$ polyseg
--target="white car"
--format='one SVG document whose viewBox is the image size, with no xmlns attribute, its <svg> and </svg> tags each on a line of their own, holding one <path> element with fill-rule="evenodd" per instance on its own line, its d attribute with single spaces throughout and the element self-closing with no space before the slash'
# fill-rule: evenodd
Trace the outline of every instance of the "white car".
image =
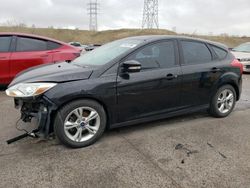
<svg viewBox="0 0 250 188">
<path fill-rule="evenodd" d="M 244 43 L 232 49 L 232 52 L 237 59 L 243 64 L 243 71 L 246 72 L 250 73 L 250 42 L 246 42 L 248 43 Z"/>
<path fill-rule="evenodd" d="M 67 44 L 69 44 L 76 47 L 77 48 L 81 50 L 81 53 L 85 53 L 86 50 L 84 49 L 88 46 L 87 45 L 83 45 L 79 42 L 70 42 Z"/>
</svg>

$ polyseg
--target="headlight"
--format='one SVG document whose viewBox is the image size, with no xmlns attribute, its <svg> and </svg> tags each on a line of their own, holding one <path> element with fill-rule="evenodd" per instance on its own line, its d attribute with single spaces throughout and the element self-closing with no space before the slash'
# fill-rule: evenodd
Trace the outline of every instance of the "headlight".
<svg viewBox="0 0 250 188">
<path fill-rule="evenodd" d="M 56 85 L 56 83 L 22 83 L 15 85 L 6 90 L 6 94 L 9 96 L 14 97 L 31 97 L 39 95 L 45 92 L 50 89 Z"/>
<path fill-rule="evenodd" d="M 250 61 L 250 58 L 244 58 L 240 59 L 241 62 L 245 62 Z"/>
</svg>

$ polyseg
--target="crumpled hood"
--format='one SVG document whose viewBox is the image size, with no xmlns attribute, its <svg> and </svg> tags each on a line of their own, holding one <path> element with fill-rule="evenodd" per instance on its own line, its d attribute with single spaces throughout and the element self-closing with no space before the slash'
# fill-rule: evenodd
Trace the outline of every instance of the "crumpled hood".
<svg viewBox="0 0 250 188">
<path fill-rule="evenodd" d="M 32 68 L 26 70 L 18 74 L 15 78 L 10 84 L 9 87 L 19 83 L 23 83 L 23 82 L 27 83 L 34 82 L 55 82 L 57 83 L 70 81 L 88 79 L 93 72 L 93 68 L 86 68 L 80 67 L 69 63 L 63 62 L 65 63 L 50 64 L 39 66 Z"/>
</svg>

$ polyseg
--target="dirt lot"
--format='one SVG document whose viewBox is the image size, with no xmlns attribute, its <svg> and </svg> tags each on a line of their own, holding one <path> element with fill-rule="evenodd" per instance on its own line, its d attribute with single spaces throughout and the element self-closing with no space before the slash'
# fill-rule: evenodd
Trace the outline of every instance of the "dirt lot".
<svg viewBox="0 0 250 188">
<path fill-rule="evenodd" d="M 20 134 L 15 128 L 15 124 L 20 115 L 13 107 L 13 102 L 11 98 L 7 98 L 4 93 L 0 91 L 0 120 L 1 124 L 0 133 L 0 187 L 110 187 L 199 187 L 250 187 L 250 81 L 250 75 L 244 75 L 243 94 L 234 112 L 226 119 L 216 119 L 211 117 L 205 112 L 197 113 L 150 123 L 117 129 L 106 132 L 102 139 L 92 146 L 76 150 L 65 148 L 55 140 L 41 141 L 28 138 L 11 145 L 6 145 L 5 140 Z"/>
</svg>

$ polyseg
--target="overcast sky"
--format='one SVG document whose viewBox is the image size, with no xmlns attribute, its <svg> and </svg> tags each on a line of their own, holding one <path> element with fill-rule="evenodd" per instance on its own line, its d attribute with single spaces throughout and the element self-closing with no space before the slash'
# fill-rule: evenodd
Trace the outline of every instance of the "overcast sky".
<svg viewBox="0 0 250 188">
<path fill-rule="evenodd" d="M 159 24 L 162 29 L 171 29 L 175 26 L 178 33 L 193 33 L 206 34 L 211 33 L 216 34 L 227 33 L 235 35 L 246 35 L 250 36 L 250 0 L 166 0 L 159 0 Z M 0 0 L 1 4 L 0 9 L 0 23 L 4 23 L 8 20 L 15 20 L 30 25 L 34 24 L 38 27 L 46 27 L 51 26 L 63 28 L 72 28 L 76 27 L 82 29 L 88 29 L 88 24 L 89 18 L 87 12 L 87 4 L 90 0 Z M 99 8 L 98 23 L 99 30 L 126 28 L 140 28 L 142 21 L 143 4 L 144 0 L 98 0 L 100 4 Z"/>
</svg>

